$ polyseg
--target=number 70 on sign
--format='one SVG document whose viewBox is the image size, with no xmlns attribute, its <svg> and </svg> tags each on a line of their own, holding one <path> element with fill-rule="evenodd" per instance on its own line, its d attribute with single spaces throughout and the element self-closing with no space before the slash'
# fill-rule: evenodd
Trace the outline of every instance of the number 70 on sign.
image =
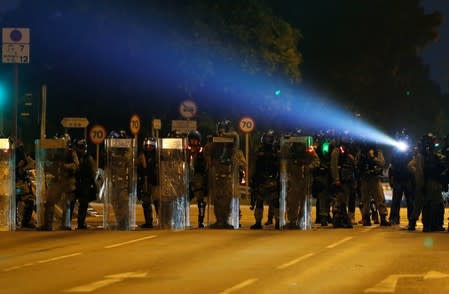
<svg viewBox="0 0 449 294">
<path fill-rule="evenodd" d="M 239 122 L 239 127 L 241 131 L 245 133 L 249 133 L 253 131 L 255 127 L 255 123 L 253 119 L 251 117 L 245 116 L 247 117 L 242 117 Z"/>
</svg>

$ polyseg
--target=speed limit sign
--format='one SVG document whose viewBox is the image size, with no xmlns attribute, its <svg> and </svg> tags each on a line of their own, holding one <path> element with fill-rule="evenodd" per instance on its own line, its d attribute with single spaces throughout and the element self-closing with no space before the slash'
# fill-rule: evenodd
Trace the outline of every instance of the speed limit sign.
<svg viewBox="0 0 449 294">
<path fill-rule="evenodd" d="M 130 130 L 133 135 L 137 135 L 139 133 L 141 125 L 140 124 L 140 117 L 136 114 L 135 114 L 131 116 L 130 123 Z"/>
<path fill-rule="evenodd" d="M 89 137 L 90 141 L 94 144 L 100 144 L 105 140 L 106 136 L 106 129 L 101 125 L 95 125 L 91 127 L 89 133 Z"/>
<path fill-rule="evenodd" d="M 239 122 L 239 127 L 241 131 L 245 133 L 249 133 L 253 131 L 255 127 L 255 123 L 253 119 L 250 117 L 246 117 L 248 116 L 241 118 Z"/>
</svg>

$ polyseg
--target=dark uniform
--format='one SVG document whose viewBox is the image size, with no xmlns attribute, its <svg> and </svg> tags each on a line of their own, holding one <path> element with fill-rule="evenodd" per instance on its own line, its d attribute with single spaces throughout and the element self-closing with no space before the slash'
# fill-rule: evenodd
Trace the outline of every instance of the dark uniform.
<svg viewBox="0 0 449 294">
<path fill-rule="evenodd" d="M 331 181 L 330 170 L 331 152 L 332 150 L 330 142 L 323 140 L 318 144 L 316 152 L 320 159 L 320 166 L 314 170 L 313 181 L 313 187 L 312 191 L 314 195 L 317 199 L 317 216 L 316 221 L 322 225 L 327 227 L 330 213 L 331 191 Z"/>
<path fill-rule="evenodd" d="M 275 147 L 275 139 L 273 131 L 269 131 L 262 136 L 262 145 L 257 152 L 257 156 L 255 162 L 255 172 L 252 178 L 251 185 L 252 193 L 251 206 L 255 208 L 254 214 L 256 223 L 249 228 L 253 229 L 262 229 L 263 207 L 264 202 L 269 203 L 274 206 L 275 228 L 279 230 L 279 210 L 280 174 L 280 163 L 279 154 Z"/>
<path fill-rule="evenodd" d="M 76 185 L 75 198 L 79 203 L 77 223 L 78 224 L 77 229 L 87 229 L 86 220 L 87 213 L 89 202 L 96 200 L 96 195 L 97 191 L 95 182 L 96 164 L 92 156 L 87 153 L 87 141 L 83 139 L 76 142 L 76 150 L 79 161 L 79 169 L 76 176 Z M 71 208 L 72 213 L 75 205 L 75 201 L 73 201 Z"/>
<path fill-rule="evenodd" d="M 415 199 L 413 217 L 409 226 L 409 230 L 415 230 L 416 223 L 422 211 L 423 232 L 436 231 L 443 231 L 444 208 L 442 194 L 442 186 L 447 183 L 445 175 L 446 166 L 444 156 L 435 150 L 436 139 L 430 134 L 422 137 L 419 147 L 419 151 L 415 158 L 409 164 L 409 169 L 413 172 L 415 179 Z"/>
<path fill-rule="evenodd" d="M 159 211 L 159 202 L 157 188 L 159 185 L 158 169 L 157 164 L 157 155 L 156 151 L 157 141 L 155 138 L 145 138 L 143 144 L 143 151 L 139 154 L 137 162 L 138 184 L 138 199 L 142 201 L 142 206 L 144 215 L 145 223 L 139 226 L 143 228 L 153 228 L 153 216 L 152 205 L 155 204 L 156 215 Z"/>
<path fill-rule="evenodd" d="M 189 168 L 189 196 L 190 200 L 196 197 L 198 208 L 198 228 L 204 228 L 204 221 L 206 209 L 206 203 L 205 198 L 207 194 L 207 167 L 205 155 L 204 150 L 201 146 L 201 134 L 197 131 L 193 131 L 188 134 L 188 152 L 187 157 Z"/>
<path fill-rule="evenodd" d="M 353 148 L 350 148 L 349 144 L 342 143 L 332 151 L 331 158 L 331 163 L 330 167 L 331 169 L 332 183 L 336 197 L 333 208 L 333 224 L 334 228 L 352 228 L 352 221 L 350 215 L 349 209 L 351 198 L 355 195 L 356 183 L 356 155 Z"/>
<path fill-rule="evenodd" d="M 380 226 L 389 226 L 390 224 L 386 219 L 388 213 L 385 204 L 385 197 L 381 185 L 380 180 L 385 162 L 382 152 L 373 146 L 365 145 L 362 149 L 359 162 L 358 161 L 360 176 L 360 188 L 361 198 L 363 205 L 362 209 L 363 223 L 364 226 L 370 226 L 371 224 L 370 216 L 371 204 L 371 200 L 372 198 L 379 212 L 381 219 Z"/>
<path fill-rule="evenodd" d="M 402 197 L 405 196 L 407 203 L 407 214 L 408 222 L 410 223 L 413 213 L 413 204 L 414 200 L 413 185 L 413 175 L 408 168 L 408 164 L 412 159 L 412 153 L 408 150 L 401 151 L 396 149 L 391 159 L 391 162 L 388 173 L 390 185 L 392 189 L 392 201 L 390 215 L 389 219 L 392 224 L 400 224 L 400 210 Z"/>
</svg>

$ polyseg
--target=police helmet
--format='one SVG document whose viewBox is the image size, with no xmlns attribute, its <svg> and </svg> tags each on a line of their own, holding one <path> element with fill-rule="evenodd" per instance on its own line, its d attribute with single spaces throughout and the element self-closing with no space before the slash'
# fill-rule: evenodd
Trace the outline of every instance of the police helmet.
<svg viewBox="0 0 449 294">
<path fill-rule="evenodd" d="M 194 130 L 196 131 L 190 131 L 187 136 L 188 140 L 188 144 L 191 145 L 193 140 L 197 140 L 198 141 L 197 145 L 199 145 L 201 141 L 201 135 L 198 131 Z"/>
<path fill-rule="evenodd" d="M 75 145 L 74 143 L 75 147 L 79 150 L 82 150 L 87 151 L 87 145 L 88 147 L 86 139 L 78 139 L 80 140 L 76 140 Z"/>
<path fill-rule="evenodd" d="M 419 144 L 419 148 L 421 152 L 426 151 L 434 151 L 439 145 L 439 144 L 436 138 L 432 133 L 425 134 L 427 135 L 422 136 Z"/>
<path fill-rule="evenodd" d="M 262 135 L 261 139 L 261 143 L 265 145 L 274 145 L 275 143 L 275 133 L 274 131 L 270 129 Z"/>
</svg>

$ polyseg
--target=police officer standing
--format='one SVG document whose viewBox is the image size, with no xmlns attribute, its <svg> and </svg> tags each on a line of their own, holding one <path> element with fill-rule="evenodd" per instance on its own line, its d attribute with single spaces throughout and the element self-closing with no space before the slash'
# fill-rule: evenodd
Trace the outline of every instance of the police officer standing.
<svg viewBox="0 0 449 294">
<path fill-rule="evenodd" d="M 445 159 L 443 155 L 437 152 L 436 147 L 436 138 L 430 133 L 421 138 L 418 148 L 418 153 L 414 159 L 409 163 L 409 169 L 413 172 L 415 179 L 415 198 L 413 218 L 409 225 L 408 230 L 415 231 L 416 223 L 422 210 L 423 232 L 439 231 L 443 231 L 444 208 L 442 194 L 442 185 L 447 183 L 444 173 L 446 168 L 445 163 Z"/>
<path fill-rule="evenodd" d="M 412 159 L 412 154 L 408 144 L 409 144 L 408 136 L 406 134 L 404 130 L 396 136 L 396 139 L 403 144 L 394 150 L 391 160 L 390 166 L 388 171 L 389 183 L 392 189 L 392 201 L 390 215 L 389 219 L 392 225 L 396 225 L 400 224 L 400 210 L 402 197 L 405 196 L 407 203 L 407 213 L 408 223 L 410 223 L 413 213 L 413 204 L 414 200 L 413 185 L 413 175 L 408 168 L 408 164 Z"/>
<path fill-rule="evenodd" d="M 189 188 L 190 200 L 196 197 L 198 206 L 198 228 L 204 228 L 204 222 L 206 207 L 206 203 L 205 198 L 207 194 L 207 167 L 206 160 L 203 149 L 201 145 L 201 134 L 197 131 L 190 131 L 187 137 L 188 139 L 188 152 L 187 157 L 189 168 Z"/>
<path fill-rule="evenodd" d="M 270 130 L 262 135 L 261 141 L 262 145 L 258 150 L 255 162 L 255 172 L 252 178 L 251 185 L 251 206 L 254 210 L 255 224 L 250 227 L 252 229 L 262 229 L 263 207 L 264 202 L 272 204 L 274 208 L 275 224 L 275 229 L 280 229 L 279 218 L 279 213 L 280 171 L 280 160 L 278 151 L 275 144 L 275 135 L 273 130 Z"/>
<path fill-rule="evenodd" d="M 316 140 L 317 145 L 316 152 L 319 157 L 320 161 L 319 167 L 314 170 L 313 183 L 313 191 L 314 195 L 317 199 L 317 223 L 320 223 L 322 227 L 328 226 L 329 213 L 330 209 L 331 195 L 331 184 L 330 167 L 332 147 L 329 141 L 322 136 L 319 136 Z"/>
<path fill-rule="evenodd" d="M 360 156 L 359 166 L 360 176 L 360 188 L 361 198 L 363 205 L 362 209 L 363 225 L 366 226 L 371 226 L 370 213 L 371 198 L 372 198 L 379 212 L 381 220 L 380 223 L 381 226 L 389 226 L 391 225 L 386 219 L 388 213 L 385 204 L 385 197 L 380 182 L 380 177 L 382 174 L 385 163 L 382 151 L 373 145 L 365 144 L 362 148 Z"/>
<path fill-rule="evenodd" d="M 87 229 L 86 220 L 87 213 L 89 202 L 96 200 L 96 186 L 94 180 L 95 180 L 96 166 L 95 160 L 93 158 L 87 151 L 87 143 L 85 139 L 81 139 L 76 142 L 75 147 L 76 152 L 79 160 L 79 169 L 76 176 L 76 189 L 75 196 L 76 200 L 72 201 L 71 210 L 72 212 L 75 205 L 75 201 L 78 200 L 79 204 L 78 212 L 77 225 L 78 223 L 77 229 Z"/>
<path fill-rule="evenodd" d="M 159 201 L 157 193 L 157 188 L 159 185 L 158 169 L 157 165 L 156 150 L 157 142 L 156 138 L 148 137 L 143 140 L 143 149 L 140 153 L 137 160 L 138 186 L 138 197 L 142 202 L 142 206 L 144 215 L 145 223 L 140 225 L 141 228 L 153 228 L 153 215 L 152 206 L 154 201 L 156 213 L 158 214 L 159 208 Z"/>
<path fill-rule="evenodd" d="M 330 166 L 333 186 L 336 197 L 333 209 L 333 228 L 352 228 L 353 226 L 349 211 L 350 202 L 352 195 L 355 195 L 356 183 L 356 159 L 355 148 L 351 148 L 351 144 L 344 137 L 338 146 L 333 149 L 331 156 L 331 162 Z"/>
</svg>

